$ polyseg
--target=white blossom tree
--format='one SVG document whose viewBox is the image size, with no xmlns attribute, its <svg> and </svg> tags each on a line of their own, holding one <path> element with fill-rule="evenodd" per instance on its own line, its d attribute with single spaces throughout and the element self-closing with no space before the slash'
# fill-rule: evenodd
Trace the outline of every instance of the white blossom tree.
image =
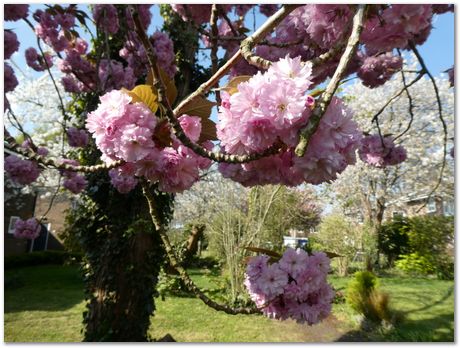
<svg viewBox="0 0 460 348">
<path fill-rule="evenodd" d="M 453 144 L 454 118 L 454 92 L 446 78 L 436 78 L 442 110 L 441 119 L 432 83 L 428 78 L 422 78 L 406 89 L 417 66 L 412 64 L 404 68 L 405 73 L 399 73 L 384 86 L 373 89 L 367 88 L 358 82 L 346 87 L 344 91 L 348 96 L 347 103 L 355 111 L 355 119 L 359 122 L 362 129 L 372 134 L 378 133 L 380 128 L 380 135 L 392 135 L 396 143 L 404 146 L 407 152 L 407 160 L 398 165 L 381 168 L 375 168 L 359 160 L 357 164 L 346 169 L 335 182 L 325 187 L 326 195 L 336 206 L 348 211 L 349 215 L 362 218 L 373 226 L 373 232 L 377 231 L 382 222 L 385 210 L 391 202 L 410 194 L 420 194 L 431 195 L 437 193 L 452 198 L 454 194 L 453 176 L 454 162 L 448 153 Z M 401 91 L 403 92 L 381 111 L 390 99 Z M 444 146 L 445 138 L 449 142 Z"/>
</svg>

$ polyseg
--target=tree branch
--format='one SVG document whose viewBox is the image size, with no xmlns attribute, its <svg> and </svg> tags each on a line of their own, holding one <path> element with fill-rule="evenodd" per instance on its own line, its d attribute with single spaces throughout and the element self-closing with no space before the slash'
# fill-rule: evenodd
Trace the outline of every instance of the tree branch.
<svg viewBox="0 0 460 348">
<path fill-rule="evenodd" d="M 180 264 L 167 235 L 159 218 L 154 199 L 149 190 L 149 188 L 145 182 L 142 185 L 143 193 L 146 198 L 148 203 L 150 216 L 157 232 L 158 232 L 161 238 L 172 267 L 176 269 L 187 288 L 208 306 L 216 310 L 225 312 L 225 313 L 234 315 L 239 314 L 251 314 L 260 313 L 259 309 L 251 308 L 233 308 L 217 303 L 208 297 L 197 287 L 184 268 Z"/>
<path fill-rule="evenodd" d="M 33 160 L 47 167 L 51 167 L 56 169 L 81 172 L 88 173 L 92 173 L 103 170 L 108 170 L 119 166 L 124 163 L 121 161 L 116 161 L 110 164 L 111 165 L 103 164 L 96 165 L 90 166 L 75 166 L 63 163 L 59 164 L 55 162 L 56 161 L 38 154 L 34 151 L 28 148 L 24 148 L 19 145 L 16 141 L 9 133 L 5 127 L 4 129 L 4 147 L 9 150 L 28 159 Z"/>
<path fill-rule="evenodd" d="M 308 121 L 307 125 L 302 128 L 299 132 L 299 142 L 295 150 L 295 154 L 300 157 L 304 156 L 310 140 L 312 136 L 318 128 L 320 121 L 326 110 L 338 86 L 340 81 L 344 75 L 345 71 L 355 52 L 359 43 L 359 39 L 363 26 L 364 15 L 366 7 L 364 4 L 360 4 L 353 18 L 353 26 L 352 31 L 348 40 L 346 48 L 340 60 L 336 70 L 325 90 L 319 99 Z"/>
<path fill-rule="evenodd" d="M 212 33 L 211 44 L 211 51 L 210 55 L 212 64 L 211 71 L 212 75 L 216 73 L 218 69 L 218 56 L 217 58 L 218 43 L 217 38 L 218 40 L 217 16 L 218 18 L 218 5 L 214 4 L 213 3 L 211 12 L 210 23 Z M 219 105 L 221 103 L 220 92 L 215 90 L 216 101 Z"/>
<path fill-rule="evenodd" d="M 415 44 L 411 41 L 409 41 L 409 46 L 414 53 L 418 60 L 422 68 L 426 73 L 429 77 L 433 86 L 435 93 L 438 109 L 439 118 L 441 122 L 443 130 L 443 158 L 438 180 L 434 188 L 430 192 L 426 201 L 417 211 L 418 212 L 427 204 L 429 199 L 438 188 L 442 181 L 443 173 L 445 168 L 447 151 L 447 145 L 448 137 L 447 126 L 442 113 L 442 105 L 440 97 L 438 88 L 435 80 L 433 76 L 428 69 L 422 57 L 418 51 Z"/>
<path fill-rule="evenodd" d="M 265 24 L 269 24 L 263 26 L 256 31 L 253 35 L 245 39 L 240 45 L 241 53 L 246 61 L 250 64 L 262 69 L 268 69 L 272 62 L 256 55 L 252 53 L 252 50 L 258 42 L 255 37 L 262 39 L 270 32 L 290 13 L 302 5 L 284 5 L 276 14 L 269 18 L 269 20 Z M 286 14 L 282 16 L 277 14 Z"/>
</svg>

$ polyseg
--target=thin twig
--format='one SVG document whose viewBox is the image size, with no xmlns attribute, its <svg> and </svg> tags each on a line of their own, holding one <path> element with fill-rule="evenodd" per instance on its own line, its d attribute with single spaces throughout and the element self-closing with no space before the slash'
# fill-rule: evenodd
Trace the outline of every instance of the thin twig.
<svg viewBox="0 0 460 348">
<path fill-rule="evenodd" d="M 403 88 L 390 98 L 389 98 L 386 102 L 376 114 L 375 113 L 372 119 L 371 122 L 375 122 L 379 115 L 395 100 L 399 98 L 404 91 L 414 84 L 423 77 L 426 72 L 425 70 L 421 70 L 418 76 L 408 84 L 404 86 L 403 87 Z"/>
<path fill-rule="evenodd" d="M 110 164 L 103 164 L 88 166 L 77 166 L 71 165 L 64 163 L 58 163 L 54 160 L 40 155 L 31 149 L 21 147 L 4 127 L 4 147 L 9 150 L 28 159 L 33 160 L 47 167 L 51 167 L 57 169 L 82 172 L 88 173 L 92 173 L 103 170 L 108 170 L 120 166 L 124 161 L 116 161 Z"/>
<path fill-rule="evenodd" d="M 210 55 L 212 64 L 211 71 L 212 75 L 216 73 L 218 69 L 218 56 L 217 58 L 218 43 L 217 38 L 218 40 L 217 16 L 218 18 L 218 8 L 216 4 L 213 4 L 211 12 L 210 23 L 212 33 L 211 46 L 211 51 Z M 221 103 L 220 92 L 216 90 L 215 94 L 216 98 L 216 102 L 219 104 Z"/>
<path fill-rule="evenodd" d="M 401 137 L 409 131 L 413 122 L 414 118 L 414 109 L 413 100 L 411 95 L 407 87 L 405 75 L 402 69 L 400 72 L 401 73 L 402 81 L 406 94 L 409 103 L 408 107 L 408 111 L 410 116 L 410 119 L 406 128 L 404 131 L 394 138 L 395 141 L 399 138 Z M 400 50 L 398 48 L 398 52 L 401 57 L 401 55 Z"/>
<path fill-rule="evenodd" d="M 300 157 L 304 156 L 305 153 L 310 140 L 312 136 L 318 128 L 320 121 L 326 110 L 339 84 L 345 73 L 346 69 L 350 62 L 356 50 L 359 43 L 359 39 L 363 26 L 364 15 L 366 7 L 364 4 L 360 4 L 353 18 L 353 26 L 352 31 L 348 40 L 346 48 L 340 60 L 336 70 L 325 90 L 319 99 L 306 126 L 303 127 L 299 132 L 299 142 L 295 150 L 295 154 Z"/>
<path fill-rule="evenodd" d="M 151 218 L 156 230 L 161 238 L 172 267 L 176 269 L 187 288 L 208 306 L 216 310 L 225 312 L 225 313 L 234 315 L 239 314 L 250 314 L 261 313 L 257 308 L 233 308 L 217 303 L 208 297 L 197 287 L 184 268 L 180 264 L 173 248 L 170 242 L 166 232 L 160 220 L 153 196 L 150 192 L 148 185 L 144 182 L 142 185 L 143 193 L 147 200 L 149 208 L 149 211 Z"/>
<path fill-rule="evenodd" d="M 444 170 L 445 169 L 447 152 L 447 145 L 448 137 L 447 126 L 442 113 L 442 105 L 438 87 L 436 82 L 433 76 L 428 69 L 422 57 L 418 51 L 415 44 L 411 40 L 408 45 L 414 53 L 418 60 L 420 64 L 422 69 L 425 71 L 432 83 L 435 93 L 438 109 L 439 119 L 441 122 L 443 130 L 443 158 L 438 180 L 434 188 L 430 192 L 426 201 L 417 211 L 418 213 L 427 204 L 429 199 L 438 188 L 441 184 Z"/>
<path fill-rule="evenodd" d="M 272 63 L 272 62 L 254 54 L 252 50 L 256 45 L 257 43 L 254 39 L 254 35 L 260 31 L 260 29 L 251 36 L 245 39 L 240 45 L 241 52 L 244 58 L 248 63 L 257 67 L 261 69 L 268 69 Z M 285 17 L 278 17 L 274 18 L 278 13 L 284 9 L 290 13 L 302 5 L 284 5 L 274 16 L 270 17 L 269 21 L 273 22 L 273 25 L 267 28 L 269 30 L 264 30 L 260 36 L 262 36 L 261 39 L 271 32 L 275 26 L 279 24 Z"/>
</svg>

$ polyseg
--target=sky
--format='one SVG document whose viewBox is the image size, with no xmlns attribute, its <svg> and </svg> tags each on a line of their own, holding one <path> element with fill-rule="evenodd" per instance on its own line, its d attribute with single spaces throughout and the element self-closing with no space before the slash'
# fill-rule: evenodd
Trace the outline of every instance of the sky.
<svg viewBox="0 0 460 348">
<path fill-rule="evenodd" d="M 453 66 L 454 62 L 454 14 L 449 12 L 435 17 L 433 23 L 434 27 L 431 34 L 426 43 L 419 47 L 420 52 L 424 58 L 427 65 L 432 74 L 437 76 L 442 73 L 447 69 Z M 20 50 L 12 56 L 15 66 L 21 70 L 26 70 L 24 55 L 24 50 L 31 46 L 37 48 L 35 36 L 31 29 L 22 21 L 17 22 L 5 22 L 4 27 L 10 29 L 14 30 L 21 42 Z M 152 6 L 152 22 L 148 30 L 150 34 L 157 30 L 161 29 L 163 21 L 160 15 L 158 6 Z M 256 21 L 256 27 L 260 26 L 267 17 L 256 13 L 255 17 Z M 253 17 L 250 11 L 247 16 L 248 21 L 247 25 L 251 30 L 253 26 Z M 43 5 L 33 4 L 28 13 L 32 13 L 39 8 L 43 8 Z M 87 5 L 81 4 L 78 6 L 84 10 L 87 9 Z M 43 74 L 32 72 L 32 76 L 37 77 Z"/>
</svg>

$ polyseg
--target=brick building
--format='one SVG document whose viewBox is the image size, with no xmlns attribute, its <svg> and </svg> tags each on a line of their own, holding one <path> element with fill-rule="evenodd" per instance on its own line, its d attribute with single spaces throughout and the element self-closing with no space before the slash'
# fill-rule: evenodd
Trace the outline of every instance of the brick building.
<svg viewBox="0 0 460 348">
<path fill-rule="evenodd" d="M 63 250 L 63 243 L 59 236 L 64 229 L 64 225 L 66 210 L 71 208 L 71 199 L 66 193 L 60 193 L 55 197 L 51 206 L 52 195 L 48 194 L 44 192 L 23 194 L 13 185 L 5 185 L 4 190 L 5 199 L 4 210 L 4 252 L 6 256 L 35 251 L 50 250 Z M 38 219 L 49 209 L 45 217 L 42 222 L 43 227 L 40 236 L 33 241 L 22 239 L 14 238 L 14 225 L 17 219 L 27 219 L 34 216 Z M 5 178 L 5 181 L 9 179 Z"/>
</svg>

